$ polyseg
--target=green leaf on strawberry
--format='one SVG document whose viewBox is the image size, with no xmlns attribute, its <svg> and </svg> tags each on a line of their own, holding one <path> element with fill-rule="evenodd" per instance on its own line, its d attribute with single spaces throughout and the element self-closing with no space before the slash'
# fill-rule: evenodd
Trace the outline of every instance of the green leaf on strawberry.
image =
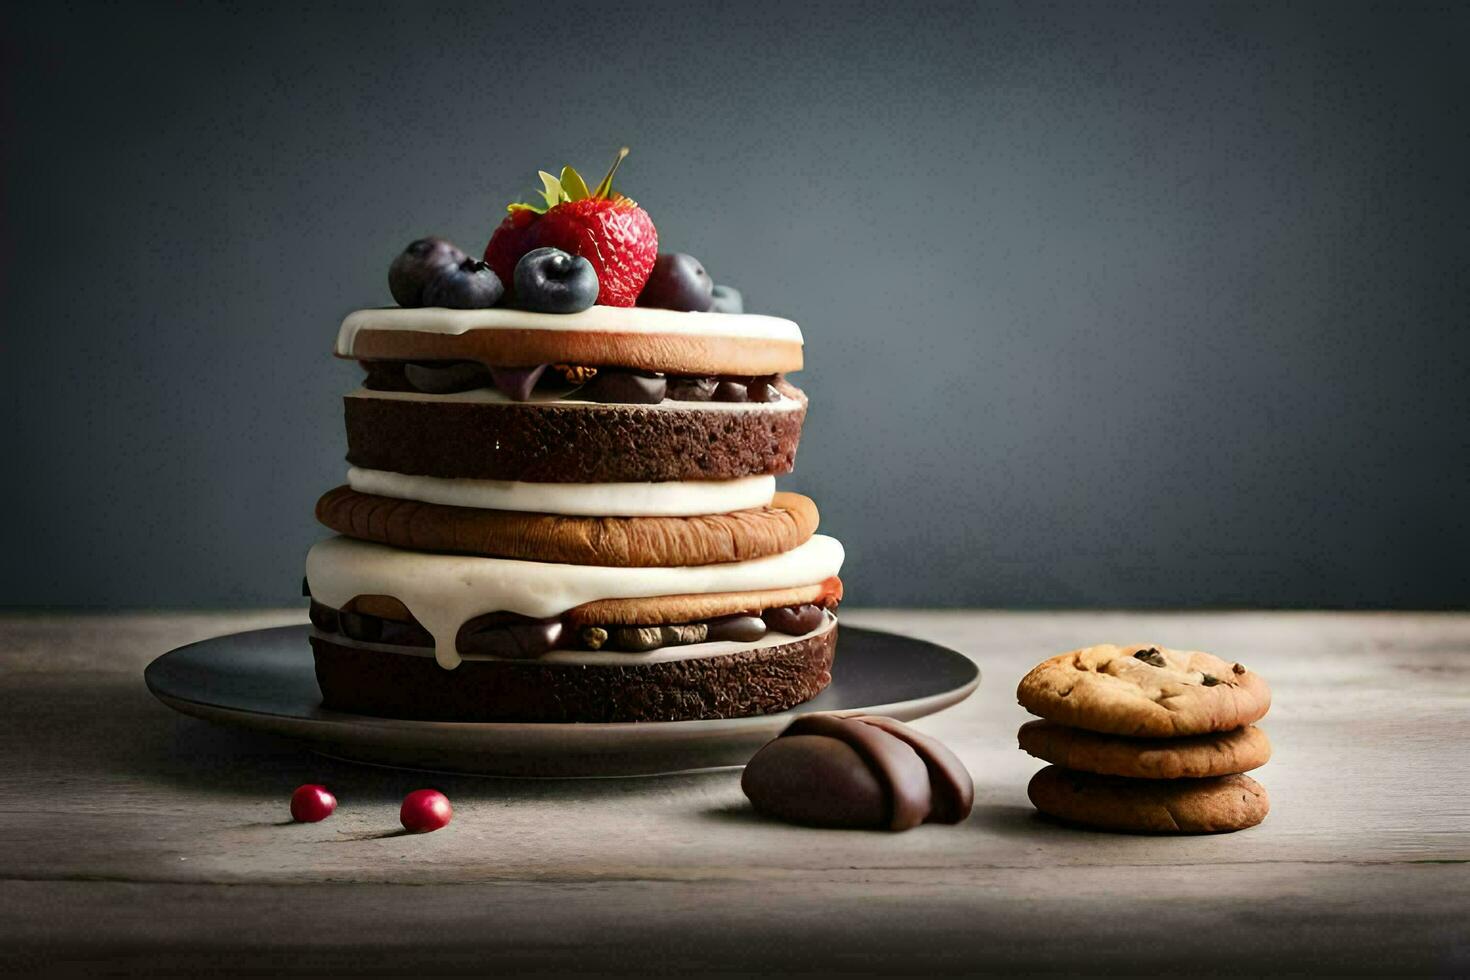
<svg viewBox="0 0 1470 980">
<path fill-rule="evenodd" d="M 564 191 L 557 177 L 544 171 L 538 171 L 538 175 L 543 183 L 543 189 L 540 193 L 545 200 L 548 208 L 553 207 L 565 199 Z"/>
<path fill-rule="evenodd" d="M 575 169 L 570 166 L 564 166 L 561 173 L 560 184 L 567 199 L 573 201 L 582 200 L 592 196 L 585 182 Z"/>
<path fill-rule="evenodd" d="M 629 151 L 626 147 L 620 150 L 611 167 L 595 190 L 589 190 L 582 176 L 572 166 L 563 166 L 560 178 L 545 171 L 537 171 L 544 188 L 534 193 L 542 198 L 545 203 L 513 202 L 506 209 L 512 212 L 523 210 L 543 214 L 560 204 L 588 199 L 605 200 L 631 200 L 612 190 L 612 180 L 619 166 Z"/>
</svg>

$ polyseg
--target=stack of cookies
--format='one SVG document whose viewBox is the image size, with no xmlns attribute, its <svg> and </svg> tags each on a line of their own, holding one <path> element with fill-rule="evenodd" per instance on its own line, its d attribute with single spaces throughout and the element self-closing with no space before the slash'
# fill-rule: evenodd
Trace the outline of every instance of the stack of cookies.
<svg viewBox="0 0 1470 980">
<path fill-rule="evenodd" d="M 1046 659 L 1023 678 L 1016 694 L 1021 705 L 1044 720 L 1025 723 L 1017 733 L 1021 749 L 1051 764 L 1032 778 L 1027 795 L 1040 811 L 1066 822 L 1109 830 L 1146 833 L 1217 833 L 1243 829 L 1261 823 L 1270 807 L 1264 788 L 1244 773 L 1264 765 L 1271 753 L 1265 733 L 1253 724 L 1270 709 L 1270 691 L 1263 679 L 1238 663 L 1228 663 L 1207 653 L 1169 650 L 1161 647 L 1098 645 Z"/>
</svg>

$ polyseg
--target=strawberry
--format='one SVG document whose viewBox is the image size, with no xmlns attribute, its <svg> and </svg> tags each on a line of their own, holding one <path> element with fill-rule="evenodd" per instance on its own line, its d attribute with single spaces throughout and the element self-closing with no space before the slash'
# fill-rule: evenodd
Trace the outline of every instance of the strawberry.
<svg viewBox="0 0 1470 980">
<path fill-rule="evenodd" d="M 598 305 L 633 307 L 657 258 L 657 232 L 647 213 L 632 200 L 612 190 L 612 178 L 628 151 L 624 147 L 597 188 L 591 192 L 574 168 L 564 167 L 559 178 L 543 171 L 540 175 L 544 188 L 539 194 L 546 204 L 511 203 L 509 213 L 493 233 L 483 257 L 505 284 L 513 282 L 515 265 L 526 252 L 538 247 L 554 247 L 589 260 L 599 279 Z"/>
<path fill-rule="evenodd" d="M 493 233 L 484 253 L 484 260 L 498 276 L 505 287 L 508 301 L 513 293 L 514 269 L 521 256 L 535 247 L 531 241 L 530 232 L 540 216 L 531 209 L 512 209 Z"/>
</svg>

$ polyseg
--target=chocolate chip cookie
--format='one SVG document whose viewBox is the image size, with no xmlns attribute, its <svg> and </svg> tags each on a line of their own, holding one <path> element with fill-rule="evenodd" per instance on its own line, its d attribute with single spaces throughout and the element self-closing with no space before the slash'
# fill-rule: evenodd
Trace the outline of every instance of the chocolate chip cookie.
<svg viewBox="0 0 1470 980">
<path fill-rule="evenodd" d="M 1264 765 L 1270 757 L 1270 744 L 1264 731 L 1252 725 L 1231 731 L 1170 739 L 1152 739 L 1100 734 L 1040 720 L 1026 723 L 1018 732 L 1019 747 L 1033 756 L 1065 768 L 1099 774 L 1146 779 L 1205 778 L 1249 771 Z"/>
<path fill-rule="evenodd" d="M 593 517 L 504 511 L 418 502 L 363 493 L 342 485 L 321 497 L 315 510 L 319 521 L 342 534 L 412 550 L 472 554 L 537 561 L 622 567 L 687 566 L 742 561 L 783 553 L 804 544 L 818 528 L 818 510 L 810 499 L 795 493 L 777 493 L 769 506 L 721 514 L 673 517 Z"/>
<path fill-rule="evenodd" d="M 1245 829 L 1261 822 L 1269 810 L 1269 800 L 1263 787 L 1248 776 L 1236 774 L 1200 779 L 1139 780 L 1080 772 L 1049 765 L 1034 776 L 1028 787 L 1029 798 L 1039 811 L 1066 822 L 1107 830 L 1146 833 L 1217 833 Z"/>
<path fill-rule="evenodd" d="M 1232 730 L 1254 722 L 1270 709 L 1270 691 L 1262 678 L 1239 663 L 1228 663 L 1207 653 L 1174 650 L 1148 645 L 1123 646 L 1099 645 L 1070 652 L 1045 660 L 1022 679 L 1017 691 L 1018 702 L 1029 711 L 1059 724 L 1110 734 L 1159 738 L 1195 735 Z"/>
</svg>

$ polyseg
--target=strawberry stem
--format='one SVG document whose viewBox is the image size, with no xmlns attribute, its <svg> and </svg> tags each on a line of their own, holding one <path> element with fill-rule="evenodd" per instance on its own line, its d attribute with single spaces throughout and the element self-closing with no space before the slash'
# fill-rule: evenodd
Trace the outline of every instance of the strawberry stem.
<svg viewBox="0 0 1470 980">
<path fill-rule="evenodd" d="M 597 199 L 605 199 L 611 191 L 612 183 L 615 174 L 621 163 L 630 152 L 628 147 L 622 147 L 619 151 L 607 173 L 591 196 Z"/>
</svg>

